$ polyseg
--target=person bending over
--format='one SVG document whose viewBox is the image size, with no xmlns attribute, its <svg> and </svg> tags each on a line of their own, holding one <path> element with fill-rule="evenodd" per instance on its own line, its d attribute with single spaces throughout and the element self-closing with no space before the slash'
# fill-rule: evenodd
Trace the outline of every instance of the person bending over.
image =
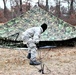
<svg viewBox="0 0 76 75">
<path fill-rule="evenodd" d="M 28 53 L 27 58 L 30 59 L 30 63 L 28 64 L 33 65 L 38 65 L 42 64 L 38 61 L 37 61 L 36 57 L 37 53 L 37 49 L 36 44 L 38 44 L 39 43 L 41 34 L 47 29 L 47 25 L 48 24 L 44 23 L 39 27 L 33 27 L 28 29 L 22 33 L 22 36 L 23 44 L 26 44 L 28 48 Z"/>
</svg>

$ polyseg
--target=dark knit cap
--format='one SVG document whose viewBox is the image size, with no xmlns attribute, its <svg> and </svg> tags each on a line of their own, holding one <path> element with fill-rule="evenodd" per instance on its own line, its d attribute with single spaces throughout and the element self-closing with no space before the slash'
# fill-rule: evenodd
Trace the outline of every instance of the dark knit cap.
<svg viewBox="0 0 76 75">
<path fill-rule="evenodd" d="M 45 23 L 44 22 L 41 26 L 43 30 L 43 33 L 47 28 L 47 24 Z"/>
</svg>

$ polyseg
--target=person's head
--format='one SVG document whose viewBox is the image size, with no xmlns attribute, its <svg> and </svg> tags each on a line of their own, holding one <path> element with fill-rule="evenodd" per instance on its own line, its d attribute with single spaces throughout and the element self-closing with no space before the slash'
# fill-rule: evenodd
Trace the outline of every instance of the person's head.
<svg viewBox="0 0 76 75">
<path fill-rule="evenodd" d="M 43 33 L 47 28 L 47 24 L 45 23 L 44 22 L 41 26 L 43 30 Z"/>
</svg>

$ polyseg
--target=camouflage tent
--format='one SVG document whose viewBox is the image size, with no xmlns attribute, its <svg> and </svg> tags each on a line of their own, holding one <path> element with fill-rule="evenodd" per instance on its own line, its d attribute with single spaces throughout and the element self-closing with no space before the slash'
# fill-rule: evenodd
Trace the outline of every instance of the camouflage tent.
<svg viewBox="0 0 76 75">
<path fill-rule="evenodd" d="M 35 26 L 39 26 L 43 23 L 47 23 L 48 25 L 48 29 L 43 33 L 41 37 L 41 41 L 50 41 L 61 40 L 65 40 L 69 39 L 74 38 L 76 37 L 76 27 L 69 24 L 60 19 L 59 19 L 53 15 L 38 7 L 35 7 L 33 8 L 24 14 L 19 17 L 16 18 L 11 20 L 3 25 L 1 26 L 0 27 L 0 38 L 8 38 L 6 39 L 21 41 L 21 38 L 20 37 L 22 32 L 26 30 L 28 28 Z"/>
</svg>

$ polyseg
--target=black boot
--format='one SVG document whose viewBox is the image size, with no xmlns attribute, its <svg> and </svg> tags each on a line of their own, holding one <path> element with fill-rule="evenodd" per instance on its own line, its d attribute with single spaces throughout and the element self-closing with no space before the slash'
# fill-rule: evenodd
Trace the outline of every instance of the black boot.
<svg viewBox="0 0 76 75">
<path fill-rule="evenodd" d="M 41 63 L 35 60 L 34 61 L 30 60 L 30 65 L 40 65 Z"/>
<path fill-rule="evenodd" d="M 28 53 L 27 58 L 30 59 L 31 57 L 31 53 Z"/>
</svg>

